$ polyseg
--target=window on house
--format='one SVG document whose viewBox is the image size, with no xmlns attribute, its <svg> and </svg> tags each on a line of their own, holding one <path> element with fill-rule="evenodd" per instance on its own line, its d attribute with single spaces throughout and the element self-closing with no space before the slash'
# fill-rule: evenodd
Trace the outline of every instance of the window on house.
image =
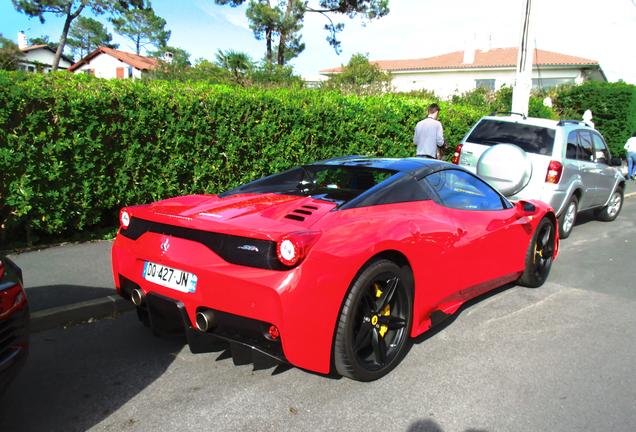
<svg viewBox="0 0 636 432">
<path fill-rule="evenodd" d="M 535 89 L 544 88 L 542 89 L 549 88 L 553 88 L 562 85 L 568 84 L 572 84 L 575 82 L 574 78 L 546 78 L 536 79 L 532 78 L 532 88 Z"/>
<path fill-rule="evenodd" d="M 117 67 L 116 70 L 116 78 L 119 79 L 123 79 L 124 77 L 124 68 L 122 67 Z"/>
<path fill-rule="evenodd" d="M 475 82 L 475 88 L 482 88 L 488 90 L 495 90 L 495 79 L 476 79 Z"/>
</svg>

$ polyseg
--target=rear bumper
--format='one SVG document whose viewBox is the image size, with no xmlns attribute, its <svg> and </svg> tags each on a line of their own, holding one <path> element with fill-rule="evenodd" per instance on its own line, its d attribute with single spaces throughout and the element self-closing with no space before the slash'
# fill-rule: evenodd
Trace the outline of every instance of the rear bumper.
<svg viewBox="0 0 636 432">
<path fill-rule="evenodd" d="M 280 271 L 249 267 L 228 263 L 201 244 L 190 240 L 170 236 L 169 250 L 162 252 L 161 245 L 168 236 L 148 232 L 135 241 L 118 234 L 113 246 L 112 257 L 114 281 L 119 294 L 128 300 L 132 289 L 140 288 L 148 301 L 148 310 L 138 310 L 141 319 L 160 332 L 185 332 L 192 352 L 210 351 L 219 340 L 229 342 L 236 361 L 242 362 L 244 355 L 234 355 L 247 349 L 252 357 L 266 356 L 279 362 L 286 362 L 302 368 L 321 373 L 330 372 L 332 337 L 341 301 L 335 302 L 331 290 L 345 290 L 350 282 L 340 274 L 326 275 L 323 268 L 306 267 L 304 263 L 292 270 Z M 142 275 L 145 260 L 193 273 L 197 276 L 196 292 L 187 293 L 164 287 L 146 280 Z M 195 329 L 196 312 L 209 308 L 220 318 L 219 325 L 206 334 Z M 267 340 L 266 334 L 270 325 L 276 326 L 280 334 L 279 342 L 274 344 Z M 331 288 L 329 293 L 317 288 L 325 286 Z M 166 308 L 156 305 L 169 303 L 173 305 Z"/>
<path fill-rule="evenodd" d="M 189 317 L 185 306 L 182 302 L 158 294 L 150 293 L 144 297 L 142 305 L 137 308 L 138 317 L 143 323 L 151 328 L 155 334 L 184 334 L 192 353 L 212 352 L 229 349 L 236 364 L 244 364 L 253 363 L 256 369 L 271 367 L 283 363 L 287 363 L 280 341 L 272 341 L 266 337 L 270 324 L 265 322 L 249 319 L 213 309 L 215 324 L 208 332 L 202 332 L 195 328 Z M 140 287 L 121 276 L 121 295 L 129 299 L 131 290 Z"/>
</svg>

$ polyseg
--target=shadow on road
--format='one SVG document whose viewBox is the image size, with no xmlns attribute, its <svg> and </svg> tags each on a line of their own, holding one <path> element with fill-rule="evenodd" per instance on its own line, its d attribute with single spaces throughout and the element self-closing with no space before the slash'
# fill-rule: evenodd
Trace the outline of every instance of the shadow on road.
<svg viewBox="0 0 636 432">
<path fill-rule="evenodd" d="M 510 283 L 490 291 L 477 297 L 476 297 L 465 303 L 453 314 L 447 316 L 445 320 L 435 325 L 429 330 L 417 337 L 413 339 L 413 343 L 419 344 L 438 334 L 451 324 L 467 309 L 483 301 L 499 294 L 518 285 Z"/>
<path fill-rule="evenodd" d="M 418 420 L 411 424 L 407 430 L 407 432 L 444 432 L 444 430 L 434 421 L 430 419 L 421 419 L 423 420 Z M 487 432 L 482 429 L 471 429 L 466 430 L 465 432 Z"/>
<path fill-rule="evenodd" d="M 26 292 L 30 307 L 32 311 L 36 311 L 100 298 L 115 294 L 115 288 L 108 288 L 63 284 L 53 285 L 30 287 L 26 286 Z"/>
<path fill-rule="evenodd" d="M 151 337 L 148 330 L 137 322 L 135 314 L 128 313 L 115 320 L 104 320 L 92 324 L 50 331 L 33 335 L 30 355 L 27 364 L 5 394 L 0 404 L 0 431 L 84 431 L 97 424 L 148 387 L 165 372 L 185 343 L 185 339 L 180 337 L 161 338 Z M 122 424 L 120 430 L 128 426 Z"/>
</svg>

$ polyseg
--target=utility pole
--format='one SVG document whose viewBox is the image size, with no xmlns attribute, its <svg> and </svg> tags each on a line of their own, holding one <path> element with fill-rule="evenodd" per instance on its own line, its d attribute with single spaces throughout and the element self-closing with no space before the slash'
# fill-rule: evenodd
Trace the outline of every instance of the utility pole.
<svg viewBox="0 0 636 432">
<path fill-rule="evenodd" d="M 512 104 L 511 111 L 521 113 L 527 116 L 531 87 L 532 89 L 532 74 L 533 52 L 531 44 L 532 39 L 531 6 L 532 0 L 522 0 L 523 4 L 522 15 L 520 40 L 518 49 L 518 53 L 515 83 L 513 87 Z"/>
</svg>

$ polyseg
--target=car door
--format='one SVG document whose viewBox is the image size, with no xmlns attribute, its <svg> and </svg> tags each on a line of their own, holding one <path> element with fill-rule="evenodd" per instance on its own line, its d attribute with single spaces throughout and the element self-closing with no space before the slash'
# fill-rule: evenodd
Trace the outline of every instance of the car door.
<svg viewBox="0 0 636 432">
<path fill-rule="evenodd" d="M 614 186 L 616 173 L 615 168 L 609 165 L 611 155 L 602 137 L 597 132 L 591 132 L 594 146 L 595 156 L 595 162 L 597 170 L 597 175 L 595 176 L 595 180 L 598 196 L 598 203 L 601 205 L 605 204 L 609 198 Z"/>
<path fill-rule="evenodd" d="M 447 169 L 427 175 L 424 179 L 437 196 L 437 201 L 446 208 L 448 217 L 452 219 L 457 231 L 452 254 L 456 260 L 456 273 L 457 283 L 463 297 L 468 299 L 515 279 L 518 274 L 523 268 L 526 251 L 529 240 L 528 227 L 514 206 L 486 183 L 477 177 L 465 171 L 454 169 Z"/>
<path fill-rule="evenodd" d="M 585 209 L 598 206 L 601 200 L 599 190 L 600 186 L 599 181 L 599 175 L 601 171 L 596 161 L 592 133 L 588 130 L 578 130 L 578 149 L 577 158 L 579 161 L 579 170 L 584 189 L 579 205 L 580 209 Z"/>
</svg>

